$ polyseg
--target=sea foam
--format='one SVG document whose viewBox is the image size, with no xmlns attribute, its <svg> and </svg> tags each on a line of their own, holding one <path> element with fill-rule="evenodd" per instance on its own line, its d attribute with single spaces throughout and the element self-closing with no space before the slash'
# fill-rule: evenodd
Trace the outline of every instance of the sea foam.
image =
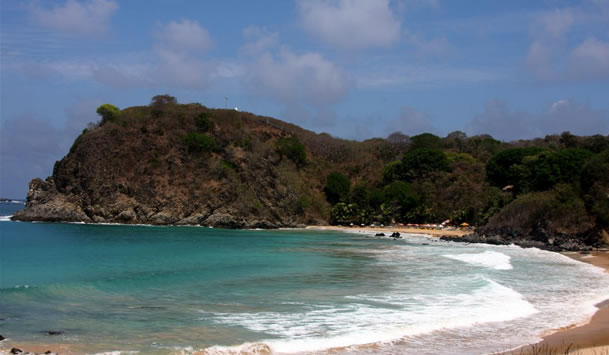
<svg viewBox="0 0 609 355">
<path fill-rule="evenodd" d="M 510 270 L 513 268 L 510 261 L 511 257 L 505 254 L 499 252 L 493 251 L 485 251 L 481 253 L 447 254 L 442 256 L 475 265 L 480 266 L 491 268 L 497 270 Z"/>
<path fill-rule="evenodd" d="M 463 294 L 440 294 L 427 300 L 417 300 L 400 293 L 383 296 L 371 296 L 363 295 L 348 297 L 349 303 L 341 306 L 333 305 L 314 305 L 310 311 L 299 313 L 267 312 L 249 313 L 218 313 L 212 314 L 216 322 L 227 325 L 244 327 L 256 332 L 260 332 L 281 338 L 262 340 L 275 352 L 284 353 L 305 352 L 371 344 L 389 344 L 405 337 L 427 333 L 443 329 L 452 329 L 466 327 L 476 324 L 507 321 L 528 316 L 537 312 L 534 306 L 525 300 L 521 294 L 492 280 L 480 277 L 480 281 L 486 284 L 471 293 Z M 373 306 L 373 304 L 392 304 L 391 308 Z M 417 307 L 411 307 L 416 301 Z"/>
</svg>

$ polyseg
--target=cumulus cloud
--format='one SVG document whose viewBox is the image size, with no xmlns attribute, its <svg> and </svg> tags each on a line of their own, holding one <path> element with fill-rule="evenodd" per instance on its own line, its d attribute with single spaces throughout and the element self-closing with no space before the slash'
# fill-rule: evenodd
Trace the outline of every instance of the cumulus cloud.
<svg viewBox="0 0 609 355">
<path fill-rule="evenodd" d="M 555 102 L 545 109 L 539 112 L 531 113 L 524 111 L 518 111 L 511 109 L 504 101 L 492 101 L 487 104 L 483 112 L 475 116 L 468 125 L 467 130 L 470 134 L 490 134 L 494 137 L 503 140 L 540 137 L 550 134 L 554 134 L 569 131 L 577 135 L 588 135 L 601 134 L 606 135 L 609 130 L 609 112 L 605 110 L 595 110 L 585 105 L 563 99 Z"/>
<path fill-rule="evenodd" d="M 301 0 L 299 6 L 301 20 L 304 27 L 308 32 L 328 45 L 348 50 L 358 50 L 370 48 L 387 48 L 399 41 L 401 22 L 395 18 L 387 0 L 338 0 L 334 1 L 322 0 Z"/>
<path fill-rule="evenodd" d="M 594 38 L 589 38 L 584 41 L 571 52 L 569 60 L 569 72 L 572 78 L 581 78 L 598 79 L 609 78 L 609 42 L 600 41 Z"/>
<path fill-rule="evenodd" d="M 164 50 L 181 52 L 200 51 L 206 50 L 213 47 L 213 42 L 207 30 L 200 25 L 197 21 L 192 21 L 185 19 L 180 22 L 172 21 L 165 25 L 157 34 L 157 38 L 159 39 L 160 45 Z"/>
<path fill-rule="evenodd" d="M 594 0 L 583 4 L 579 7 L 556 9 L 545 12 L 534 18 L 531 28 L 531 33 L 533 40 L 528 49 L 525 60 L 526 69 L 539 80 L 546 81 L 593 81 L 609 78 L 609 42 L 591 36 L 590 29 L 599 27 L 595 25 L 605 23 L 609 17 L 609 2 L 605 0 Z"/>
<path fill-rule="evenodd" d="M 101 58 L 36 62 L 26 62 L 15 64 L 27 75 L 37 77 L 46 77 L 57 75 L 70 80 L 95 80 L 103 84 L 118 88 L 131 87 L 172 87 L 192 89 L 206 89 L 214 79 L 221 77 L 234 77 L 237 73 L 241 73 L 240 66 L 228 61 L 218 62 L 206 58 L 207 53 L 213 46 L 213 41 L 207 30 L 195 21 L 183 20 L 179 22 L 173 21 L 159 27 L 155 34 L 156 42 L 150 52 L 134 53 L 111 55 Z"/>
<path fill-rule="evenodd" d="M 245 54 L 252 55 L 256 55 L 264 52 L 274 47 L 276 47 L 279 43 L 279 34 L 276 32 L 272 32 L 266 29 L 255 26 L 249 26 L 243 30 L 243 35 L 247 42 L 242 48 L 242 50 Z"/>
<path fill-rule="evenodd" d="M 111 16 L 115 13 L 119 6 L 117 2 L 113 0 L 92 0 L 80 2 L 75 0 L 68 0 L 62 5 L 57 5 L 49 8 L 41 6 L 38 2 L 33 4 L 30 9 L 32 17 L 36 23 L 44 27 L 61 32 L 76 35 L 84 35 L 104 33 L 108 28 Z"/>
<path fill-rule="evenodd" d="M 284 47 L 275 54 L 268 52 L 261 55 L 254 64 L 250 78 L 255 85 L 259 86 L 272 96 L 278 98 L 282 101 L 303 101 L 311 103 L 327 104 L 336 102 L 347 94 L 349 84 L 346 75 L 339 67 L 318 53 L 312 52 L 300 54 L 294 52 Z"/>
<path fill-rule="evenodd" d="M 243 46 L 242 51 L 248 55 L 247 79 L 253 93 L 264 94 L 285 104 L 293 104 L 297 102 L 315 105 L 328 105 L 336 102 L 345 96 L 351 87 L 351 82 L 345 73 L 341 68 L 318 52 L 297 53 L 287 47 L 280 44 L 278 35 L 255 27 L 250 27 L 243 33 L 249 41 Z"/>
</svg>

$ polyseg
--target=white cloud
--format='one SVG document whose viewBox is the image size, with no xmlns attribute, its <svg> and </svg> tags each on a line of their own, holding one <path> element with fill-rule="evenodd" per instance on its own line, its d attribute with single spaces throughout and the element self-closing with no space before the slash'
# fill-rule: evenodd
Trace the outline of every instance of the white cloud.
<svg viewBox="0 0 609 355">
<path fill-rule="evenodd" d="M 165 25 L 163 27 L 157 34 L 160 44 L 164 49 L 175 52 L 203 51 L 213 47 L 213 42 L 207 30 L 200 25 L 197 21 L 192 21 L 185 19 L 180 22 L 172 21 Z"/>
<path fill-rule="evenodd" d="M 389 0 L 337 0 L 333 1 L 325 0 L 303 0 L 299 2 L 299 7 L 302 23 L 305 29 L 311 34 L 329 45 L 348 50 L 357 50 L 369 48 L 387 48 L 399 41 L 401 24 L 399 20 L 395 18 L 389 6 Z"/>
<path fill-rule="evenodd" d="M 193 89 L 205 89 L 215 78 L 227 76 L 235 76 L 239 69 L 229 63 L 221 64 L 205 58 L 205 52 L 213 46 L 213 42 L 207 31 L 196 21 L 183 20 L 179 22 L 173 21 L 159 28 L 156 34 L 157 41 L 151 52 L 109 56 L 102 58 L 75 60 L 55 61 L 21 64 L 22 69 L 28 73 L 39 73 L 47 75 L 51 73 L 59 74 L 64 78 L 72 80 L 95 80 L 103 84 L 115 87 L 173 87 Z"/>
<path fill-rule="evenodd" d="M 302 101 L 313 104 L 327 104 L 334 103 L 346 95 L 350 87 L 346 74 L 336 65 L 318 53 L 312 52 L 297 54 L 286 48 L 281 48 L 277 54 L 266 52 L 257 57 L 250 71 L 250 81 L 256 91 L 262 89 L 271 96 L 284 102 L 295 101 Z"/>
<path fill-rule="evenodd" d="M 572 78 L 579 78 L 598 79 L 609 78 L 609 42 L 600 41 L 594 38 L 589 38 L 584 41 L 571 52 L 569 60 L 569 71 Z"/>
<path fill-rule="evenodd" d="M 99 34 L 105 32 L 109 25 L 110 18 L 119 7 L 118 3 L 113 0 L 92 0 L 80 2 L 75 0 L 67 0 L 64 4 L 48 8 L 40 6 L 37 2 L 30 8 L 31 14 L 35 22 L 44 27 L 57 31 L 75 35 Z"/>
<path fill-rule="evenodd" d="M 248 42 L 242 47 L 242 51 L 246 54 L 251 55 L 256 55 L 277 46 L 279 43 L 279 34 L 275 32 L 271 32 L 266 29 L 260 28 L 256 26 L 249 26 L 243 30 L 243 36 Z"/>
<path fill-rule="evenodd" d="M 599 25 L 604 29 L 609 17 L 609 0 L 592 0 L 580 3 L 577 7 L 556 9 L 544 12 L 534 18 L 531 24 L 531 33 L 533 40 L 529 47 L 525 60 L 526 69 L 534 75 L 538 80 L 547 81 L 593 81 L 609 78 L 609 42 L 604 39 L 599 39 L 593 36 L 603 33 L 598 31 Z"/>
</svg>

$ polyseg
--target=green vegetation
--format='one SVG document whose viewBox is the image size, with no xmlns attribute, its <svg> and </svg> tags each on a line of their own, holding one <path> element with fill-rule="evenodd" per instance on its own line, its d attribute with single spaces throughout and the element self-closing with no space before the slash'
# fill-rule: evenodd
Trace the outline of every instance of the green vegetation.
<svg viewBox="0 0 609 355">
<path fill-rule="evenodd" d="M 306 153 L 305 146 L 299 141 L 297 137 L 294 136 L 286 138 L 280 138 L 277 142 L 277 150 L 279 154 L 286 157 L 294 162 L 298 167 L 302 166 L 306 164 Z"/>
<path fill-rule="evenodd" d="M 195 124 L 197 128 L 200 132 L 206 132 L 210 130 L 213 126 L 213 122 L 212 122 L 208 113 L 204 112 L 195 117 Z"/>
<path fill-rule="evenodd" d="M 104 124 L 108 122 L 115 122 L 119 116 L 120 112 L 119 108 L 111 104 L 102 104 L 97 108 L 96 113 L 100 115 L 102 118 L 100 124 Z"/>
<path fill-rule="evenodd" d="M 214 138 L 208 135 L 195 132 L 191 132 L 182 138 L 182 143 L 186 146 L 188 153 L 211 152 L 218 148 Z"/>
<path fill-rule="evenodd" d="M 349 193 L 350 189 L 350 181 L 345 175 L 335 172 L 328 175 L 326 185 L 324 191 L 329 202 L 334 204 L 345 199 Z"/>
<path fill-rule="evenodd" d="M 235 211 L 271 221 L 280 218 L 301 223 L 359 224 L 364 223 L 437 223 L 448 219 L 453 222 L 529 231 L 544 221 L 544 228 L 567 233 L 581 233 L 591 228 L 609 228 L 609 137 L 601 135 L 582 137 L 567 132 L 531 140 L 501 142 L 488 135 L 469 136 L 457 130 L 443 138 L 426 132 L 412 137 L 398 132 L 390 134 L 387 139 L 375 138 L 360 142 L 336 138 L 326 133 L 318 134 L 275 119 L 232 110 L 211 109 L 199 104 L 178 104 L 174 96 L 156 95 L 147 106 L 122 109 L 109 104 L 102 105 L 96 110 L 102 118 L 99 127 L 93 126 L 77 138 L 70 154 L 84 156 L 101 151 L 116 151 L 117 146 L 130 153 L 115 159 L 95 176 L 102 176 L 118 166 L 133 176 L 144 176 L 158 187 L 169 181 L 186 186 L 180 194 L 191 199 L 182 206 L 195 206 L 201 203 L 197 196 L 202 196 L 218 205 L 226 205 Z M 156 198 L 150 185 L 140 186 L 139 191 L 150 191 L 150 200 Z M 64 176 L 74 175 L 71 169 Z"/>
</svg>

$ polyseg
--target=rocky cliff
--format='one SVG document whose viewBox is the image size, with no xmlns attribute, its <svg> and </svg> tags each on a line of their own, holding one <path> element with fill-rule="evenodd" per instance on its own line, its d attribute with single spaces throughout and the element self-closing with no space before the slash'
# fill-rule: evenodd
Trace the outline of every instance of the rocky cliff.
<svg viewBox="0 0 609 355">
<path fill-rule="evenodd" d="M 36 178 L 30 182 L 25 209 L 15 214 L 12 219 L 23 221 L 77 221 L 99 223 L 182 225 L 202 225 L 235 228 L 268 228 L 301 226 L 305 224 L 327 223 L 329 206 L 322 191 L 328 169 L 343 170 L 356 168 L 360 176 L 378 176 L 385 161 L 376 153 L 385 141 L 355 142 L 335 139 L 326 134 L 320 135 L 272 118 L 229 110 L 212 110 L 198 104 L 163 103 L 155 105 L 129 108 L 84 131 L 76 140 L 69 153 L 54 165 L 53 175 L 43 180 Z"/>
</svg>

